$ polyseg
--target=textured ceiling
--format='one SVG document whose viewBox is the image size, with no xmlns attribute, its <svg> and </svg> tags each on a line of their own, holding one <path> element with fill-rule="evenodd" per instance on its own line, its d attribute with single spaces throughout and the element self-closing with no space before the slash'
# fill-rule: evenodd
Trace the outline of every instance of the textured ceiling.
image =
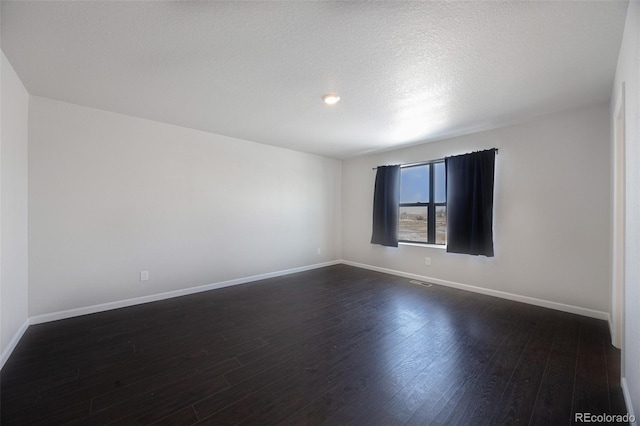
<svg viewBox="0 0 640 426">
<path fill-rule="evenodd" d="M 2 48 L 31 94 L 259 142 L 339 158 L 343 158 L 521 121 L 533 116 L 609 100 L 628 3 L 612 1 L 576 2 L 321 2 L 58 2 L 2 1 Z M 335 107 L 322 104 L 321 95 L 334 91 L 343 98 Z"/>
</svg>

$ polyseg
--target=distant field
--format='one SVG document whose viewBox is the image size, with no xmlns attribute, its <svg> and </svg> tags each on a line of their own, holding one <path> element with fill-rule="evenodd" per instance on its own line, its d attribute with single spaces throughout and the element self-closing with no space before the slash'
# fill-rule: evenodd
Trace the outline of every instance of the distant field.
<svg viewBox="0 0 640 426">
<path fill-rule="evenodd" d="M 418 214 L 405 214 L 400 214 L 399 229 L 399 240 L 409 241 L 424 242 L 427 240 L 427 220 L 426 215 Z M 446 244 L 446 216 L 443 212 L 436 215 L 436 244 Z"/>
</svg>

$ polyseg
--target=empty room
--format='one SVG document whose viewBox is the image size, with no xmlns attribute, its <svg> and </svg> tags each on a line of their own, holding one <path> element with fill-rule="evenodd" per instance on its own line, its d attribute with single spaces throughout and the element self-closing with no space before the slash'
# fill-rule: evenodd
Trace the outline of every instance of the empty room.
<svg viewBox="0 0 640 426">
<path fill-rule="evenodd" d="M 635 424 L 640 401 L 640 1 L 377 1 L 0 1 L 1 90 L 0 133 L 0 425 L 497 425 Z"/>
</svg>

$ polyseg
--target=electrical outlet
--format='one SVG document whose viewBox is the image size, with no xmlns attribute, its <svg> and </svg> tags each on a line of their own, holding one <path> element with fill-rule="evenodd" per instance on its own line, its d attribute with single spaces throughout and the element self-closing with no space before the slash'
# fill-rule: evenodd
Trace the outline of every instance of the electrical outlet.
<svg viewBox="0 0 640 426">
<path fill-rule="evenodd" d="M 141 271 L 140 274 L 140 281 L 145 281 L 149 280 L 149 271 Z"/>
<path fill-rule="evenodd" d="M 431 266 L 431 258 L 427 257 L 425 257 L 425 265 L 430 266 Z"/>
<path fill-rule="evenodd" d="M 320 255 L 321 253 L 321 248 L 317 248 L 317 254 Z"/>
</svg>

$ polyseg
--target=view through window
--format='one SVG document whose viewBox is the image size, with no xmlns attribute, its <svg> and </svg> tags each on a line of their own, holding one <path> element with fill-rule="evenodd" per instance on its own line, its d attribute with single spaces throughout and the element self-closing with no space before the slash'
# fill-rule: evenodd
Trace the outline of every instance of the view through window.
<svg viewBox="0 0 640 426">
<path fill-rule="evenodd" d="M 446 182 L 445 165 L 443 159 L 433 162 L 412 166 L 401 167 L 401 184 L 399 214 L 399 228 L 398 241 L 403 242 L 410 242 L 446 245 Z"/>
</svg>

